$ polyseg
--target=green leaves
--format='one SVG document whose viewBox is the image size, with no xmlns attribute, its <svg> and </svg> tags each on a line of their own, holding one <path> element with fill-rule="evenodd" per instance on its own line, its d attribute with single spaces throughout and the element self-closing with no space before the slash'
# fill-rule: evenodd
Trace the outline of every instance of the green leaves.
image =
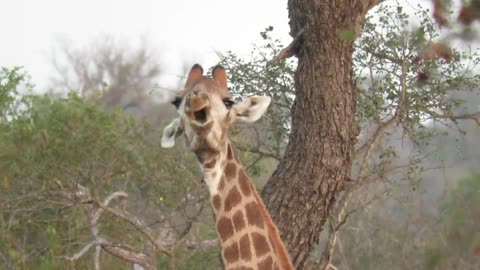
<svg viewBox="0 0 480 270">
<path fill-rule="evenodd" d="M 273 26 L 268 26 L 264 31 L 260 32 L 260 34 L 262 38 L 262 39 L 267 40 L 269 39 L 270 35 L 270 34 L 273 30 Z"/>
<path fill-rule="evenodd" d="M 237 101 L 242 97 L 254 95 L 267 95 L 272 97 L 272 101 L 266 114 L 260 119 L 260 123 L 253 126 L 244 126 L 234 127 L 232 134 L 237 135 L 234 140 L 242 150 L 254 155 L 244 155 L 244 162 L 249 169 L 249 173 L 259 173 L 260 171 L 256 164 L 263 157 L 280 159 L 280 155 L 288 140 L 290 121 L 290 111 L 294 98 L 294 87 L 293 76 L 295 68 L 292 60 L 283 61 L 277 64 L 273 64 L 269 61 L 283 48 L 279 40 L 272 37 L 273 26 L 260 33 L 264 41 L 261 45 L 254 46 L 250 58 L 242 58 L 231 52 L 219 53 L 220 63 L 228 69 L 230 84 L 230 92 Z"/>
<path fill-rule="evenodd" d="M 0 123 L 4 123 L 13 117 L 18 113 L 19 93 L 22 90 L 30 90 L 31 86 L 28 82 L 27 78 L 28 76 L 23 72 L 22 68 L 18 67 L 13 68 L 9 69 L 2 67 L 0 71 Z"/>
<path fill-rule="evenodd" d="M 175 216 L 176 211 L 184 211 L 192 214 L 192 209 L 203 208 L 203 203 L 200 199 L 204 190 L 199 181 L 198 169 L 193 156 L 181 154 L 181 146 L 167 151 L 160 147 L 161 127 L 156 127 L 147 122 L 135 121 L 118 109 L 104 110 L 99 108 L 95 100 L 87 99 L 72 91 L 62 98 L 54 98 L 48 95 L 20 95 L 19 90 L 28 84 L 28 76 L 12 76 L 16 71 L 0 73 L 3 103 L 10 114 L 0 122 L 0 243 L 10 242 L 14 239 L 23 239 L 14 246 L 0 246 L 1 254 L 9 252 L 23 256 L 28 253 L 40 255 L 25 262 L 25 268 L 40 269 L 64 268 L 66 261 L 58 258 L 62 256 L 69 256 L 82 248 L 84 244 L 92 241 L 87 215 L 90 204 L 75 204 L 73 192 L 78 184 L 88 189 L 93 197 L 101 201 L 113 192 L 121 190 L 129 194 L 129 201 L 121 204 L 115 199 L 110 206 L 135 213 L 137 217 L 153 224 L 152 229 L 169 222 L 165 217 Z M 141 234 L 125 222 L 105 214 L 100 218 L 99 233 L 120 243 L 126 243 L 134 248 L 143 249 L 146 241 Z M 83 263 L 90 260 L 88 254 L 75 264 L 84 270 L 91 266 L 81 267 Z M 113 268 L 118 268 L 118 261 L 108 265 Z M 196 200 L 189 201 L 184 198 L 188 195 Z M 156 213 L 153 219 L 149 213 Z"/>
<path fill-rule="evenodd" d="M 439 35 L 439 30 L 430 17 L 427 10 L 423 9 L 419 6 L 414 15 L 410 15 L 400 6 L 382 4 L 377 6 L 375 15 L 368 15 L 364 30 L 356 43 L 356 50 L 354 54 L 354 66 L 358 84 L 360 89 L 357 98 L 357 118 L 360 123 L 367 123 L 371 121 L 378 121 L 378 116 L 382 114 L 384 119 L 391 117 L 401 109 L 402 113 L 402 125 L 411 132 L 410 136 L 415 136 L 415 132 L 422 123 L 430 119 L 438 121 L 444 121 L 435 117 L 434 112 L 440 112 L 444 115 L 451 115 L 460 104 L 454 102 L 454 91 L 467 91 L 480 83 L 472 71 L 479 61 L 479 56 L 474 52 L 455 50 L 451 50 L 435 40 Z"/>
</svg>

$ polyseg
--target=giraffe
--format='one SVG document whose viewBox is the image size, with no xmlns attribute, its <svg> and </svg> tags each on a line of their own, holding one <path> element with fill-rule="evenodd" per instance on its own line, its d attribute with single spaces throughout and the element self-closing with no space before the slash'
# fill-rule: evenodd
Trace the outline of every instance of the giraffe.
<svg viewBox="0 0 480 270">
<path fill-rule="evenodd" d="M 162 147 L 168 148 L 174 146 L 175 138 L 183 134 L 187 148 L 195 153 L 210 193 L 210 199 L 215 218 L 217 234 L 220 241 L 222 258 L 225 269 L 266 270 L 279 270 L 294 269 L 289 256 L 281 239 L 277 228 L 267 211 L 250 178 L 246 175 L 245 170 L 235 156 L 228 134 L 229 127 L 237 121 L 254 122 L 262 116 L 270 104 L 270 97 L 264 96 L 255 96 L 249 97 L 236 105 L 230 98 L 227 86 L 227 75 L 225 69 L 219 65 L 213 68 L 211 79 L 203 74 L 203 68 L 196 63 L 191 69 L 188 75 L 184 90 L 172 102 L 176 107 L 179 117 L 175 119 L 165 128 L 162 140 Z"/>
</svg>

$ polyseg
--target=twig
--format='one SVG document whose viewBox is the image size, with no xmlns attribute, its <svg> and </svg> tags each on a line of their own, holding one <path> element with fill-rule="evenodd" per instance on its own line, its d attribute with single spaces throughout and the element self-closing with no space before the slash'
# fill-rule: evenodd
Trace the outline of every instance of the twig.
<svg viewBox="0 0 480 270">
<path fill-rule="evenodd" d="M 197 242 L 186 240 L 181 241 L 177 244 L 179 245 L 186 248 L 191 250 L 198 249 L 204 249 L 218 247 L 219 245 L 218 239 L 209 239 L 207 240 L 203 240 L 199 242 Z"/>
<path fill-rule="evenodd" d="M 336 227 L 333 222 L 331 218 L 328 218 L 329 228 L 329 237 L 326 248 L 323 252 L 322 257 L 319 264 L 319 269 L 322 270 L 327 270 L 331 268 L 331 260 L 335 247 L 337 239 L 337 232 Z"/>
<path fill-rule="evenodd" d="M 66 259 L 70 261 L 74 261 L 77 260 L 85 254 L 91 247 L 95 245 L 96 241 L 92 241 L 86 245 L 79 251 L 71 256 L 59 256 L 62 258 Z"/>
<path fill-rule="evenodd" d="M 115 198 L 120 197 L 128 198 L 128 194 L 122 191 L 112 192 L 104 201 L 103 204 L 106 206 L 108 206 L 109 202 Z M 93 217 L 95 222 L 97 221 L 104 210 L 102 209 L 98 209 L 95 213 L 94 217 Z"/>
<path fill-rule="evenodd" d="M 453 115 L 445 114 L 429 114 L 431 115 L 433 119 L 441 119 L 460 120 L 472 120 L 476 122 L 476 124 L 480 126 L 480 112 L 476 112 L 478 113 L 470 114 Z"/>
</svg>

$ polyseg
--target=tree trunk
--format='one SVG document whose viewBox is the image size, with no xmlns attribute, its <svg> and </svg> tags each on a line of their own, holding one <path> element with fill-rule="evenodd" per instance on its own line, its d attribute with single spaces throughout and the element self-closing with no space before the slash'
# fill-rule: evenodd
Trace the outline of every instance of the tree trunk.
<svg viewBox="0 0 480 270">
<path fill-rule="evenodd" d="M 311 252 L 318 242 L 319 236 L 330 210 L 334 204 L 336 195 L 342 190 L 349 176 L 352 162 L 352 155 L 357 134 L 357 125 L 355 119 L 355 86 L 352 76 L 352 63 L 353 41 L 361 29 L 366 12 L 375 3 L 350 0 L 288 0 L 291 33 L 294 37 L 302 28 L 304 32 L 303 43 L 297 53 L 298 65 L 295 76 L 296 99 L 292 109 L 292 129 L 289 142 L 284 157 L 263 190 L 262 195 L 272 217 L 279 229 L 296 268 L 303 269 Z"/>
</svg>

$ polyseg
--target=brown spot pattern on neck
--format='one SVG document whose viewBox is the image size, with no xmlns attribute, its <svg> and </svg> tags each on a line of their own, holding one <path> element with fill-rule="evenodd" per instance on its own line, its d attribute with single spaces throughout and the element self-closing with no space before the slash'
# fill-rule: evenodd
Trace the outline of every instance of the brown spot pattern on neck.
<svg viewBox="0 0 480 270">
<path fill-rule="evenodd" d="M 212 204 L 216 219 L 216 225 L 222 248 L 222 256 L 226 269 L 253 269 L 257 270 L 272 269 L 294 269 L 279 235 L 278 231 L 267 212 L 264 205 L 249 178 L 242 167 L 235 158 L 230 142 L 226 147 L 227 153 L 225 156 L 224 165 L 223 175 L 219 183 L 218 192 L 212 198 Z"/>
</svg>

